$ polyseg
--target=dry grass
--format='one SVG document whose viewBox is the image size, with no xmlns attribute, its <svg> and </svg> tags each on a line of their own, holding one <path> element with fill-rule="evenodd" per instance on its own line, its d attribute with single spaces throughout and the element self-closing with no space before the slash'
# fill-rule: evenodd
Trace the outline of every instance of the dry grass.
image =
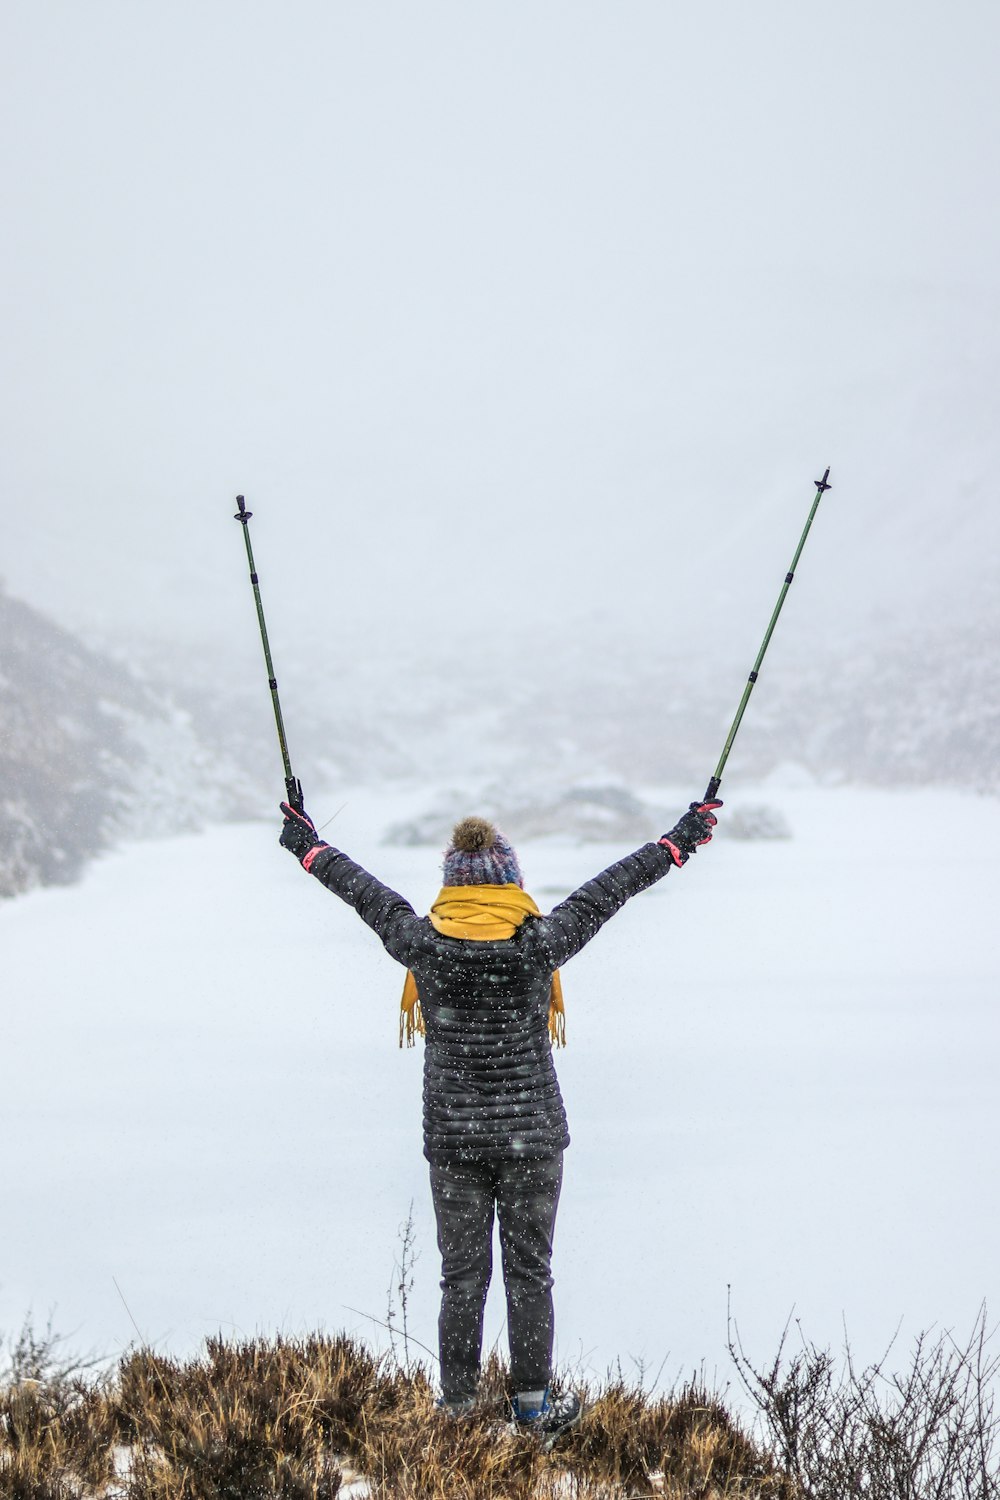
<svg viewBox="0 0 1000 1500">
<path fill-rule="evenodd" d="M 770 1460 L 710 1393 L 695 1382 L 664 1398 L 651 1398 L 640 1388 L 618 1378 L 588 1399 L 591 1404 L 578 1431 L 569 1438 L 567 1451 L 575 1470 L 596 1484 L 613 1484 L 620 1493 L 650 1494 L 649 1475 L 663 1475 L 657 1492 L 681 1500 L 707 1500 L 711 1497 L 752 1496 L 764 1500 L 795 1500 L 796 1493 Z"/>
<path fill-rule="evenodd" d="M 258 1340 L 232 1345 L 210 1338 L 203 1358 L 183 1364 L 140 1350 L 122 1363 L 113 1400 L 121 1441 L 131 1448 L 132 1462 L 127 1494 L 131 1500 L 211 1500 L 270 1494 L 289 1500 L 331 1500 L 342 1484 L 338 1456 L 354 1459 L 363 1455 L 365 1426 L 391 1412 L 400 1401 L 403 1376 L 385 1371 L 383 1362 L 350 1338 L 312 1338 L 304 1340 Z"/>
<path fill-rule="evenodd" d="M 508 1430 L 507 1370 L 493 1357 L 486 1368 L 478 1411 L 458 1420 L 437 1410 L 431 1384 L 423 1369 L 402 1370 L 390 1357 L 378 1357 L 354 1339 L 313 1337 L 233 1343 L 210 1338 L 201 1357 L 184 1363 L 141 1349 L 126 1356 L 112 1375 L 90 1380 L 65 1367 L 32 1379 L 17 1371 L 0 1396 L 0 1500 L 294 1500 L 332 1500 L 342 1489 L 345 1470 L 366 1476 L 372 1500 L 528 1500 L 662 1494 L 674 1500 L 725 1500 L 754 1495 L 762 1500 L 792 1500 L 792 1490 L 717 1402 L 693 1387 L 672 1399 L 652 1400 L 619 1379 L 590 1394 L 583 1423 L 546 1456 L 531 1438 Z"/>
<path fill-rule="evenodd" d="M 997 1365 L 988 1358 L 984 1323 L 975 1343 L 958 1351 L 919 1341 L 907 1374 L 891 1378 L 889 1405 L 877 1403 L 885 1372 L 847 1370 L 835 1386 L 829 1357 L 809 1348 L 789 1363 L 782 1355 L 758 1376 L 738 1349 L 738 1366 L 760 1407 L 771 1450 L 736 1421 L 717 1397 L 695 1382 L 661 1398 L 618 1376 L 583 1394 L 587 1406 L 582 1422 L 545 1455 L 530 1437 L 508 1429 L 508 1372 L 495 1356 L 487 1365 L 475 1414 L 455 1419 L 437 1410 L 428 1374 L 344 1336 L 226 1342 L 210 1338 L 200 1358 L 183 1362 L 138 1349 L 100 1378 L 53 1356 L 55 1340 L 28 1340 L 0 1384 L 0 1500 L 334 1500 L 353 1476 L 364 1475 L 371 1500 L 611 1500 L 658 1495 L 667 1500 L 852 1500 L 995 1500 L 999 1493 L 993 1447 L 997 1426 L 988 1392 Z"/>
<path fill-rule="evenodd" d="M 114 1477 L 114 1426 L 100 1387 L 75 1378 L 53 1384 L 28 1378 L 0 1392 L 0 1495 L 11 1500 L 75 1500 L 83 1496 L 104 1493 Z"/>
</svg>

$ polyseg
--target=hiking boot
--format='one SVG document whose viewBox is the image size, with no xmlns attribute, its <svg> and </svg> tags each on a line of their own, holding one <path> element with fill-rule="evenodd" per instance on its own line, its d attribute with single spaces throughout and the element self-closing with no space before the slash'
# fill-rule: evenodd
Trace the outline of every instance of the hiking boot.
<svg viewBox="0 0 1000 1500">
<path fill-rule="evenodd" d="M 448 1401 L 442 1396 L 435 1401 L 435 1409 L 451 1417 L 462 1417 L 470 1415 L 475 1409 L 475 1398 L 471 1397 L 453 1401 Z"/>
<path fill-rule="evenodd" d="M 513 1401 L 513 1414 L 518 1430 L 534 1434 L 549 1442 L 576 1424 L 582 1415 L 582 1405 L 579 1397 L 571 1391 L 557 1397 L 547 1390 L 540 1408 L 521 1410 L 517 1396 Z"/>
</svg>

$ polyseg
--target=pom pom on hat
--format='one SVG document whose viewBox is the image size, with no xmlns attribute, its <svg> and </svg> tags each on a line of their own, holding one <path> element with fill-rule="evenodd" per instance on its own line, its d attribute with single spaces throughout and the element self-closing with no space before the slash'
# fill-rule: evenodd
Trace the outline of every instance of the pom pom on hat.
<svg viewBox="0 0 1000 1500">
<path fill-rule="evenodd" d="M 482 817 L 470 816 L 462 820 L 455 826 L 450 843 L 444 854 L 443 872 L 445 886 L 488 884 L 493 885 L 513 884 L 523 886 L 523 877 L 515 851 L 503 834 L 490 822 Z"/>
<path fill-rule="evenodd" d="M 497 839 L 497 830 L 488 820 L 474 815 L 460 821 L 455 827 L 452 835 L 450 848 L 457 852 L 472 854 L 493 849 Z"/>
</svg>

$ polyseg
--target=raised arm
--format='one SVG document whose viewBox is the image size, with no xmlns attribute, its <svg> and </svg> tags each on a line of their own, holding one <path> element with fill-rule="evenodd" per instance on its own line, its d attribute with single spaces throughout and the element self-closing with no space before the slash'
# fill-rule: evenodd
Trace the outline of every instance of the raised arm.
<svg viewBox="0 0 1000 1500">
<path fill-rule="evenodd" d="M 721 803 L 693 803 L 673 829 L 658 841 L 649 843 L 614 864 L 575 891 L 539 922 L 540 934 L 549 951 L 553 967 L 559 967 L 580 950 L 631 897 L 654 884 L 675 866 L 683 865 L 699 846 L 710 841 L 717 820 L 713 812 Z"/>
<path fill-rule="evenodd" d="M 354 909 L 373 930 L 393 958 L 408 966 L 421 924 L 412 907 L 405 899 L 343 853 L 319 838 L 312 820 L 283 802 L 281 807 L 285 820 L 279 842 L 297 857 L 305 870 Z"/>
</svg>

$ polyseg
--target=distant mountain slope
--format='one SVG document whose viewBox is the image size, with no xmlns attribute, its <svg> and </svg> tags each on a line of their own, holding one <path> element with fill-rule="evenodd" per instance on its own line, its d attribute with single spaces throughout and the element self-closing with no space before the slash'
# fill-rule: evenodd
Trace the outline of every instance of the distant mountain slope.
<svg viewBox="0 0 1000 1500">
<path fill-rule="evenodd" d="M 754 633 L 737 645 L 660 644 L 596 624 L 541 644 L 510 636 L 472 648 L 467 634 L 450 657 L 443 648 L 431 661 L 397 651 L 355 662 L 315 662 L 304 687 L 291 683 L 289 719 L 301 752 L 315 756 L 338 739 L 333 726 L 349 714 L 356 758 L 367 736 L 375 736 L 416 779 L 474 790 L 488 785 L 505 804 L 530 792 L 545 796 L 574 784 L 617 781 L 627 787 L 688 784 L 700 793 L 714 769 L 760 641 Z M 930 614 L 919 629 L 888 620 L 865 631 L 799 640 L 790 619 L 769 650 L 726 770 L 729 780 L 757 781 L 792 760 L 823 782 L 850 781 L 879 786 L 934 784 L 1000 791 L 1000 619 L 996 611 L 975 623 L 941 623 Z M 315 713 L 320 702 L 329 716 L 325 738 L 300 717 L 305 704 Z"/>
<path fill-rule="evenodd" d="M 533 643 L 504 640 L 429 660 L 400 648 L 291 662 L 281 686 L 295 769 L 309 794 L 403 778 L 489 805 L 563 807 L 566 832 L 586 836 L 587 803 L 563 795 L 585 785 L 628 789 L 672 783 L 700 792 L 713 769 L 745 680 L 746 662 L 661 650 L 595 626 L 591 634 L 577 631 L 538 650 Z M 207 650 L 191 653 L 167 644 L 141 657 L 132 642 L 97 650 L 0 590 L 0 896 L 76 878 L 87 860 L 121 838 L 198 828 L 212 822 L 271 813 L 282 792 L 281 770 L 264 673 L 222 670 Z M 788 632 L 772 647 L 728 766 L 728 784 L 757 781 L 792 760 L 820 780 L 889 785 L 941 784 L 1000 791 L 1000 658 L 997 621 L 985 618 L 977 625 L 872 631 L 868 636 L 799 644 Z"/>
<path fill-rule="evenodd" d="M 122 836 L 199 826 L 208 816 L 234 816 L 254 805 L 252 785 L 235 763 L 220 763 L 194 729 L 189 713 L 126 667 L 86 645 L 29 606 L 0 592 L 0 896 L 10 896 L 39 884 L 66 883 L 77 877 L 88 859 Z"/>
</svg>

